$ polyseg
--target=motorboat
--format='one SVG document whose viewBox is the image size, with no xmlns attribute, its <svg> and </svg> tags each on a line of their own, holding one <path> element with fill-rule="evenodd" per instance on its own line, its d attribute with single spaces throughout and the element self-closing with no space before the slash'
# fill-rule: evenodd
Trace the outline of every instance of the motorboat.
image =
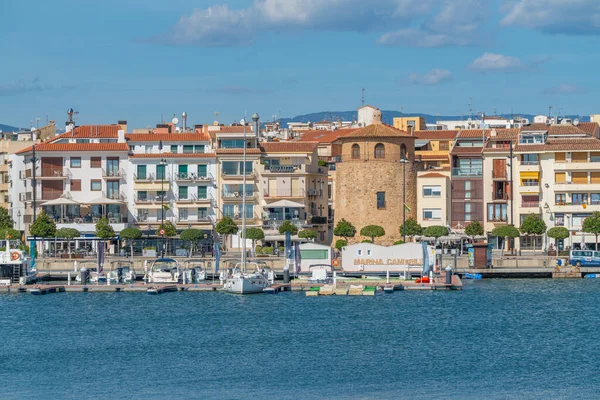
<svg viewBox="0 0 600 400">
<path fill-rule="evenodd" d="M 111 263 L 111 270 L 107 273 L 107 278 L 111 284 L 127 284 L 134 283 L 136 279 L 136 274 L 133 265 L 130 261 L 116 261 Z"/>
<path fill-rule="evenodd" d="M 332 266 L 325 264 L 316 264 L 314 265 L 310 265 L 309 268 L 311 275 L 308 279 L 308 283 L 317 283 L 328 284 L 332 282 L 332 278 L 327 275 L 332 272 Z"/>
<path fill-rule="evenodd" d="M 184 269 L 183 273 L 185 278 L 185 283 L 198 283 L 206 281 L 207 277 L 207 273 L 206 264 L 204 260 L 200 259 L 189 259 L 184 262 Z"/>
<path fill-rule="evenodd" d="M 80 264 L 81 268 L 75 279 L 76 282 L 85 284 L 88 283 L 106 283 L 106 275 L 100 275 L 98 271 L 98 264 L 94 261 L 85 261 Z M 86 282 L 82 282 L 81 271 L 84 267 L 87 271 L 87 278 Z"/>
<path fill-rule="evenodd" d="M 152 264 L 150 270 L 148 273 L 148 283 L 179 283 L 183 278 L 182 269 L 177 261 L 171 258 L 158 258 Z"/>
<path fill-rule="evenodd" d="M 248 264 L 254 264 L 256 268 L 255 272 L 249 273 L 245 271 L 246 267 L 243 263 L 238 263 L 233 270 L 229 277 L 225 280 L 224 287 L 225 290 L 230 293 L 241 294 L 248 294 L 263 293 L 263 289 L 269 286 L 269 281 L 268 279 L 259 267 L 257 263 L 245 263 Z"/>
</svg>

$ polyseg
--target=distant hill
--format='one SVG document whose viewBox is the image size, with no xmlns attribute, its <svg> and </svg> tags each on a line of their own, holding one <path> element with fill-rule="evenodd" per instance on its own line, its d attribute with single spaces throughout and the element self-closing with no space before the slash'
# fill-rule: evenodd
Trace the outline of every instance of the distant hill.
<svg viewBox="0 0 600 400">
<path fill-rule="evenodd" d="M 357 119 L 357 111 L 325 111 L 296 116 L 292 118 L 281 118 L 280 122 L 284 128 L 290 122 L 319 122 L 324 120 L 333 121 L 339 120 L 346 121 L 352 121 Z M 418 113 L 402 113 L 398 111 L 382 110 L 382 116 L 383 122 L 390 125 L 393 125 L 393 118 L 404 116 L 419 116 L 425 118 L 426 123 L 434 124 L 439 120 L 458 120 L 465 119 L 466 115 L 434 115 Z M 514 114 L 500 114 L 499 116 L 510 119 L 514 116 L 520 116 L 528 119 L 532 122 L 534 115 L 530 114 L 522 114 L 516 113 Z M 589 121 L 589 117 L 573 116 L 567 116 L 570 118 L 578 118 L 583 122 Z"/>
<path fill-rule="evenodd" d="M 16 127 L 2 124 L 0 124 L 0 130 L 3 132 L 13 132 L 21 130 L 21 129 Z"/>
</svg>

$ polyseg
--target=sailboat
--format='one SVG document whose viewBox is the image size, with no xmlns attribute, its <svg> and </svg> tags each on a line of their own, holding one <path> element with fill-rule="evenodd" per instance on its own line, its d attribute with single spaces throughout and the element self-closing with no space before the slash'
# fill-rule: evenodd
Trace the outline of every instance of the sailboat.
<svg viewBox="0 0 600 400">
<path fill-rule="evenodd" d="M 242 258 L 241 262 L 236 265 L 231 276 L 227 278 L 224 284 L 224 288 L 228 293 L 244 294 L 263 293 L 263 289 L 269 286 L 269 282 L 263 271 L 258 268 L 254 273 L 246 273 L 247 265 L 246 230 L 246 149 L 247 145 L 246 128 L 246 120 L 245 116 L 243 120 L 244 134 L 243 159 L 243 175 L 242 198 L 242 227 L 243 245 Z"/>
</svg>

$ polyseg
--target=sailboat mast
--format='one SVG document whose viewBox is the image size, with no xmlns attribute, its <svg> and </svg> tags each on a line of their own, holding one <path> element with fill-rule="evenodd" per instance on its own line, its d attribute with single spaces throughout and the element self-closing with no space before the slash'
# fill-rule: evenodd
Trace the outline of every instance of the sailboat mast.
<svg viewBox="0 0 600 400">
<path fill-rule="evenodd" d="M 243 123 L 244 140 L 243 151 L 243 177 L 242 200 L 242 239 L 243 243 L 242 248 L 243 251 L 242 256 L 242 261 L 243 271 L 245 274 L 246 268 L 246 132 L 246 116 L 244 116 Z"/>
</svg>

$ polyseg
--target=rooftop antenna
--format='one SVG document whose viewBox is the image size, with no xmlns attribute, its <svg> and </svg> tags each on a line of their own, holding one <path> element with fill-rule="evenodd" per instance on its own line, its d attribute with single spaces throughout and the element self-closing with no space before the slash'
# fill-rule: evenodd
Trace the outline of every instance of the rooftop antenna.
<svg viewBox="0 0 600 400">
<path fill-rule="evenodd" d="M 362 88 L 361 103 L 361 107 L 364 107 L 365 103 L 365 88 Z"/>
<path fill-rule="evenodd" d="M 472 109 L 472 97 L 469 97 L 469 104 L 468 102 L 469 110 L 469 116 L 471 119 L 473 114 Z"/>
<path fill-rule="evenodd" d="M 217 111 L 214 112 L 215 120 L 215 125 L 218 125 L 218 117 L 220 113 Z"/>
</svg>

